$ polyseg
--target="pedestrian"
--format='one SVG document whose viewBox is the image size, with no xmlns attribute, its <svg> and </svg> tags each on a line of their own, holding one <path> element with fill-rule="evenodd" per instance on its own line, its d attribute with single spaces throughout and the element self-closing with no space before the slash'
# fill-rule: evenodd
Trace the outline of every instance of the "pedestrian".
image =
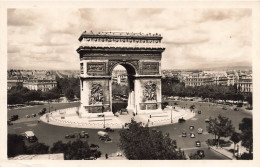
<svg viewBox="0 0 260 167">
<path fill-rule="evenodd" d="M 107 160 L 108 158 L 108 154 L 106 152 L 105 156 Z"/>
</svg>

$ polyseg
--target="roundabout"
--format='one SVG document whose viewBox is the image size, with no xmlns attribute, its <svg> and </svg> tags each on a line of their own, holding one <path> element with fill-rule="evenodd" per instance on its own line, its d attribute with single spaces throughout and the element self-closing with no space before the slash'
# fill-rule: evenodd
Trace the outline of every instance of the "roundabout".
<svg viewBox="0 0 260 167">
<path fill-rule="evenodd" d="M 142 122 L 143 126 L 153 127 L 167 125 L 175 123 L 178 123 L 178 120 L 181 119 L 187 120 L 192 118 L 195 116 L 195 112 L 193 112 L 189 109 L 185 109 L 181 107 L 174 107 L 174 110 L 168 105 L 162 112 L 158 112 L 135 115 L 131 111 L 126 115 L 122 115 L 112 116 L 105 113 L 101 113 L 100 116 L 94 117 L 80 117 L 77 113 L 78 109 L 77 107 L 64 109 L 53 111 L 44 115 L 40 117 L 40 120 L 45 123 L 58 126 L 78 128 L 91 129 L 100 129 L 108 127 L 115 129 L 121 129 L 126 127 L 126 124 L 131 122 L 131 119 L 135 119 L 138 122 Z"/>
</svg>

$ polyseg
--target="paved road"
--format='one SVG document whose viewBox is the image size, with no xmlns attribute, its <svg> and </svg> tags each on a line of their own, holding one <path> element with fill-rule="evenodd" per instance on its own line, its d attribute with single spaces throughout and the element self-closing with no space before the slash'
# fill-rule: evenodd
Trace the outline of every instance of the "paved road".
<svg viewBox="0 0 260 167">
<path fill-rule="evenodd" d="M 201 110 L 203 114 L 198 114 L 193 118 L 181 124 L 176 124 L 158 127 L 155 128 L 162 131 L 165 133 L 170 133 L 171 138 L 176 139 L 178 146 L 184 149 L 186 148 L 185 153 L 189 154 L 196 152 L 195 145 L 195 140 L 200 140 L 204 151 L 206 155 L 205 159 L 225 159 L 227 158 L 213 151 L 208 149 L 205 142 L 208 138 L 212 138 L 214 136 L 206 133 L 198 135 L 195 130 L 196 137 L 192 139 L 187 136 L 186 138 L 181 137 L 181 133 L 185 131 L 189 134 L 189 126 L 192 125 L 197 129 L 200 127 L 204 130 L 206 129 L 206 123 L 203 121 L 210 116 L 215 117 L 221 114 L 226 116 L 230 118 L 237 130 L 238 129 L 238 125 L 241 121 L 243 117 L 252 117 L 252 115 L 248 113 L 241 111 L 235 111 L 230 108 L 223 110 L 221 106 L 211 106 L 207 103 L 195 103 L 196 107 L 195 111 Z M 89 133 L 90 137 L 88 140 L 89 144 L 99 144 L 102 154 L 111 154 L 119 151 L 119 130 L 115 130 L 115 132 L 111 132 L 110 135 L 113 141 L 112 143 L 105 143 L 99 140 L 97 134 L 99 130 L 95 129 L 83 129 L 55 126 L 43 123 L 38 123 L 37 120 L 38 116 L 35 120 L 31 120 L 26 122 L 24 121 L 20 123 L 14 123 L 14 125 L 8 127 L 8 133 L 20 134 L 28 130 L 32 130 L 36 135 L 39 139 L 39 141 L 51 146 L 58 140 L 67 141 L 69 140 L 64 138 L 65 135 L 77 132 L 84 130 Z M 44 106 L 39 106 L 31 108 L 18 110 L 8 110 L 8 117 L 14 114 L 18 114 L 19 116 L 24 118 L 28 114 L 37 113 L 44 107 L 48 108 L 48 103 Z M 79 103 L 70 103 L 68 104 L 53 104 L 52 110 L 70 107 L 74 107 L 79 105 Z M 188 107 L 194 102 L 178 102 L 180 106 L 184 107 Z"/>
</svg>

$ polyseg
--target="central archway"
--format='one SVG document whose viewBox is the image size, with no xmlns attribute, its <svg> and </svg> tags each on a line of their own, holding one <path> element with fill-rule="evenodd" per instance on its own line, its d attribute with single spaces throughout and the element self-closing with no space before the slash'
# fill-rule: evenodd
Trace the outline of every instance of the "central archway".
<svg viewBox="0 0 260 167">
<path fill-rule="evenodd" d="M 113 67 L 112 66 L 110 70 L 110 74 L 112 77 L 112 73 L 117 67 L 122 66 L 126 71 L 127 80 L 128 90 L 127 101 L 127 105 L 126 109 L 133 112 L 135 107 L 135 90 L 134 81 L 136 74 L 136 70 L 134 66 L 130 63 L 124 62 L 126 63 L 118 62 Z M 111 109 L 114 113 L 113 102 L 113 91 L 112 93 L 113 85 L 113 81 L 112 81 L 110 86 L 111 90 L 110 95 L 111 103 L 110 101 Z"/>
</svg>

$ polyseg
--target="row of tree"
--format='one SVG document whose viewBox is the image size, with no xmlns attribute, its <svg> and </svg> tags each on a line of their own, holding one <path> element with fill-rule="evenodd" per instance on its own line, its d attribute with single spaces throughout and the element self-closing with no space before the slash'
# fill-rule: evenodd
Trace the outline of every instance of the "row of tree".
<svg viewBox="0 0 260 167">
<path fill-rule="evenodd" d="M 252 121 L 252 118 L 243 118 L 240 124 L 239 125 L 239 129 L 241 132 L 242 133 L 237 132 L 234 127 L 232 123 L 228 118 L 221 115 L 220 115 L 216 118 L 210 118 L 208 123 L 207 128 L 208 133 L 213 134 L 215 137 L 214 141 L 216 142 L 214 144 L 218 146 L 219 148 L 220 142 L 220 138 L 223 137 L 230 137 L 230 139 L 234 144 L 234 155 L 235 153 L 235 148 L 237 143 L 241 141 L 242 146 L 246 147 L 249 151 L 249 154 L 248 159 L 252 159 L 253 141 Z"/>
<path fill-rule="evenodd" d="M 29 89 L 24 87 L 20 85 L 13 87 L 9 90 L 8 89 L 7 100 L 8 104 L 23 104 L 27 102 L 27 103 L 31 101 L 38 100 L 51 100 L 60 98 L 61 95 L 60 94 L 57 90 L 57 88 L 55 88 L 52 90 L 45 92 L 40 91 L 42 90 L 29 90 Z"/>
<path fill-rule="evenodd" d="M 232 86 L 214 85 L 205 85 L 194 87 L 189 86 L 185 87 L 185 84 L 179 81 L 178 79 L 174 78 L 163 78 L 162 81 L 162 94 L 166 96 L 170 96 L 191 97 L 196 97 L 209 98 L 215 100 L 220 100 L 218 99 L 225 100 L 247 100 L 251 105 L 252 103 L 252 94 L 250 93 L 246 95 L 239 92 L 237 89 L 236 85 Z"/>
<path fill-rule="evenodd" d="M 28 146 L 26 146 L 23 136 L 14 134 L 8 134 L 8 157 L 13 157 L 19 155 L 26 154 L 30 155 L 31 154 L 44 154 L 53 153 L 51 154 L 58 153 L 64 153 L 64 159 L 67 160 L 78 160 L 87 159 L 91 157 L 97 158 L 101 156 L 101 152 L 96 149 L 90 149 L 90 147 L 87 141 L 77 140 L 72 142 L 70 141 L 66 143 L 61 142 L 63 141 L 58 141 L 53 144 L 52 148 L 49 149 L 49 146 L 48 146 L 43 143 L 39 143 L 37 142 Z"/>
<path fill-rule="evenodd" d="M 75 96 L 78 98 L 80 98 L 80 80 L 77 76 L 77 78 L 71 77 L 73 78 L 64 77 L 66 78 L 59 78 L 57 75 L 56 79 L 57 83 L 57 89 L 58 89 L 60 93 L 64 94 L 67 99 L 72 100 L 76 97 Z"/>
</svg>

